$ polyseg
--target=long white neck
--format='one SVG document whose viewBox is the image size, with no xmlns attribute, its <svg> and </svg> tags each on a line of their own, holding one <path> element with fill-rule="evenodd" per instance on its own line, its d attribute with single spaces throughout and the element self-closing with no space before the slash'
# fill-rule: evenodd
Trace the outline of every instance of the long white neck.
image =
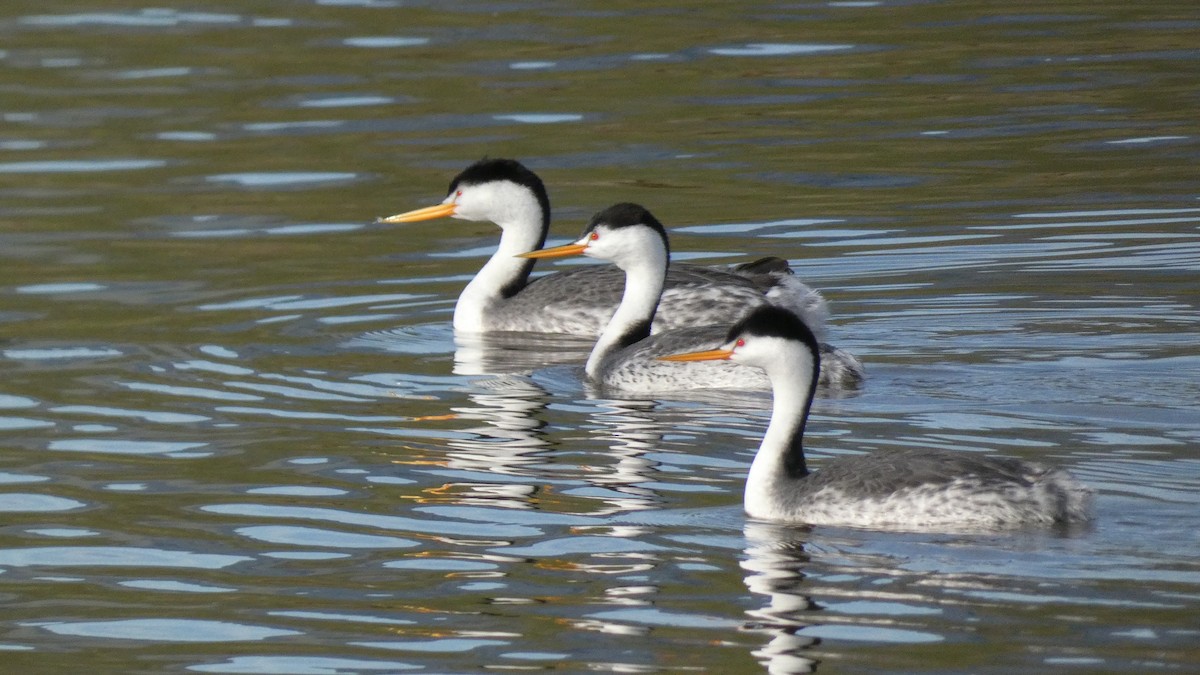
<svg viewBox="0 0 1200 675">
<path fill-rule="evenodd" d="M 586 362 L 585 371 L 590 379 L 599 380 L 604 360 L 613 352 L 647 337 L 664 287 L 667 268 L 666 252 L 656 247 L 641 252 L 637 259 L 623 263 L 625 274 L 625 284 L 621 303 L 598 339 Z"/>
<path fill-rule="evenodd" d="M 807 347 L 797 345 L 767 370 L 773 392 L 773 403 L 771 420 L 750 469 L 746 484 L 744 503 L 746 513 L 758 517 L 769 517 L 776 509 L 780 493 L 788 490 L 790 484 L 808 473 L 802 447 L 804 428 L 807 419 L 814 383 L 811 375 L 816 366 Z"/>
<path fill-rule="evenodd" d="M 464 289 L 460 295 L 455 308 L 453 324 L 456 331 L 483 332 L 487 330 L 487 314 L 497 305 L 518 292 L 525 286 L 535 261 L 530 259 L 518 258 L 517 254 L 541 248 L 546 237 L 540 209 L 523 213 L 520 222 L 496 222 L 502 229 L 500 241 L 496 251 Z"/>
</svg>

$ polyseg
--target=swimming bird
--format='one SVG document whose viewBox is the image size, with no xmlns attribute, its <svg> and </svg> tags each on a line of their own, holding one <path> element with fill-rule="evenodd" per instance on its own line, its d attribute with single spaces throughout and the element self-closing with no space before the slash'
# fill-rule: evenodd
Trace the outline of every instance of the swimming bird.
<svg viewBox="0 0 1200 675">
<path fill-rule="evenodd" d="M 805 459 L 803 437 L 815 389 L 821 351 L 810 329 L 796 315 L 776 307 L 761 307 L 731 328 L 724 343 L 717 349 L 664 357 L 675 362 L 730 361 L 764 370 L 774 390 L 772 417 L 746 479 L 744 506 L 747 514 L 758 519 L 816 524 L 911 529 L 991 528 L 1020 525 L 1061 523 L 1087 520 L 1091 492 L 1065 471 L 1015 459 L 927 449 L 898 449 L 830 461 L 817 472 L 810 472 Z"/>
<path fill-rule="evenodd" d="M 594 215 L 579 240 L 571 244 L 524 253 L 520 257 L 536 259 L 581 255 L 611 261 L 625 273 L 623 297 L 590 354 L 584 369 L 591 382 L 627 393 L 648 393 L 694 389 L 769 389 L 769 381 L 762 372 L 728 363 L 680 364 L 661 361 L 657 357 L 690 350 L 715 347 L 723 342 L 729 326 L 752 309 L 771 302 L 762 295 L 747 295 L 740 304 L 708 325 L 694 325 L 651 334 L 651 328 L 669 272 L 669 241 L 662 223 L 645 208 L 636 204 L 621 202 Z M 834 347 L 822 345 L 826 358 L 821 383 L 839 387 L 856 386 L 865 375 L 856 357 Z"/>
<path fill-rule="evenodd" d="M 518 331 L 598 336 L 622 297 L 622 274 L 609 266 L 588 266 L 529 280 L 535 261 L 513 256 L 544 246 L 550 222 L 549 197 L 539 176 L 512 159 L 484 159 L 466 168 L 451 181 L 446 198 L 437 205 L 379 219 L 383 223 L 405 223 L 445 217 L 496 223 L 502 231 L 498 248 L 461 293 L 454 310 L 454 329 L 467 332 Z M 672 266 L 652 331 L 723 321 L 751 302 L 765 297 L 788 304 L 803 314 L 819 333 L 824 327 L 828 307 L 821 295 L 795 278 L 786 261 L 774 257 L 726 269 L 681 264 Z"/>
</svg>

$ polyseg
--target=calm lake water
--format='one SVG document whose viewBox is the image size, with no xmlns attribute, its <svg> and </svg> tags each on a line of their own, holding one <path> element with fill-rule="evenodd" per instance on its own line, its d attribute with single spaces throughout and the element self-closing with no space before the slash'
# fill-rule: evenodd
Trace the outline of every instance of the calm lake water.
<svg viewBox="0 0 1200 675">
<path fill-rule="evenodd" d="M 396 0 L 201 0 L 184 4 L 10 1 L 0 11 L 0 649 L 11 672 L 359 673 L 516 671 L 637 672 L 1186 672 L 1200 663 L 1200 289 L 1200 10 L 1188 2 L 995 3 L 882 1 L 791 3 L 412 2 Z M 948 534 L 786 527 L 748 521 L 740 511 L 742 481 L 768 415 L 766 397 L 747 395 L 635 401 L 596 399 L 580 381 L 585 342 L 541 339 L 517 349 L 457 349 L 449 322 L 455 297 L 498 238 L 491 224 L 444 221 L 378 227 L 373 218 L 434 203 L 457 171 L 482 155 L 519 157 L 547 180 L 555 210 L 554 243 L 573 237 L 591 213 L 619 200 L 643 202 L 670 227 L 678 257 L 724 264 L 781 254 L 832 302 L 831 340 L 864 360 L 870 379 L 860 393 L 818 400 L 808 435 L 814 465 L 861 450 L 915 445 L 1036 459 L 1067 468 L 1098 491 L 1095 525 L 1070 531 Z"/>
</svg>

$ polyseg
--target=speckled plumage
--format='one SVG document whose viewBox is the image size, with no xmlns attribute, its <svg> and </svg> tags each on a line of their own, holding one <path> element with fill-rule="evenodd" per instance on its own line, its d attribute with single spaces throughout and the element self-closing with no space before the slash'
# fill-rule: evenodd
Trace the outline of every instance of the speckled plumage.
<svg viewBox="0 0 1200 675">
<path fill-rule="evenodd" d="M 1087 520 L 1090 492 L 1064 471 L 1021 460 L 928 449 L 881 450 L 868 455 L 836 459 L 801 480 L 765 488 L 766 496 L 772 503 L 768 510 L 756 516 L 775 520 L 774 514 L 788 514 L 787 519 L 806 523 L 872 527 L 901 527 L 917 529 L 955 527 L 978 527 L 989 528 Z"/>
<path fill-rule="evenodd" d="M 731 323 L 754 307 L 769 303 L 769 298 L 791 296 L 790 305 L 804 308 L 804 314 L 823 326 L 827 312 L 825 302 L 818 293 L 788 275 L 768 274 L 743 275 L 730 270 L 674 262 L 668 269 L 666 283 L 653 324 L 653 333 L 709 323 Z M 620 303 L 625 279 L 624 271 L 609 265 L 588 265 L 535 278 L 519 294 L 490 306 L 485 323 L 493 330 L 599 335 Z"/>
<path fill-rule="evenodd" d="M 762 371 L 746 368 L 727 361 L 687 363 L 675 363 L 660 361 L 658 357 L 685 352 L 712 349 L 723 343 L 728 327 L 720 325 L 679 328 L 651 336 L 611 354 L 602 363 L 599 379 L 603 386 L 627 394 L 637 394 L 700 389 L 769 389 L 769 381 Z"/>
<path fill-rule="evenodd" d="M 667 270 L 666 283 L 652 326 L 652 332 L 657 333 L 689 326 L 733 322 L 755 307 L 769 303 L 784 304 L 801 313 L 823 332 L 828 313 L 826 302 L 822 296 L 787 272 L 744 272 L 735 267 L 721 268 L 675 263 Z M 496 297 L 483 306 L 482 321 L 486 331 L 508 331 L 558 333 L 598 336 L 613 315 L 621 300 L 625 280 L 623 272 L 614 267 L 589 265 L 536 277 L 510 297 Z"/>
<path fill-rule="evenodd" d="M 629 394 L 700 389 L 731 389 L 770 390 L 770 383 L 765 372 L 726 361 L 695 362 L 683 364 L 660 361 L 659 357 L 686 352 L 714 349 L 724 344 L 728 331 L 728 324 L 679 328 L 651 336 L 613 354 L 605 364 L 602 379 L 605 386 Z M 846 387 L 856 385 L 863 377 L 863 368 L 855 356 L 834 346 L 821 343 L 822 357 L 818 385 L 824 387 Z"/>
<path fill-rule="evenodd" d="M 750 516 L 767 520 L 813 524 L 914 529 L 990 528 L 1072 522 L 1088 520 L 1091 492 L 1064 471 L 1015 459 L 924 449 L 900 449 L 829 461 L 819 470 L 810 474 L 804 454 L 803 436 L 816 385 L 815 371 L 819 366 L 822 352 L 815 337 L 797 316 L 781 308 L 758 308 L 730 330 L 720 351 L 699 358 L 724 358 L 763 370 L 774 392 L 772 417 L 747 477 L 743 506 Z"/>
</svg>

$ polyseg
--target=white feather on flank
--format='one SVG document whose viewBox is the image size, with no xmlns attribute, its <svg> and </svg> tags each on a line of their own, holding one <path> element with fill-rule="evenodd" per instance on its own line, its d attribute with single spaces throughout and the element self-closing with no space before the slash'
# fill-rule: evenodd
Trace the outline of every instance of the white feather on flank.
<svg viewBox="0 0 1200 675">
<path fill-rule="evenodd" d="M 767 291 L 766 298 L 772 304 L 788 309 L 797 315 L 810 327 L 817 339 L 822 341 L 826 339 L 826 328 L 829 312 L 827 303 L 822 294 L 792 276 L 780 276 L 778 283 Z"/>
</svg>

